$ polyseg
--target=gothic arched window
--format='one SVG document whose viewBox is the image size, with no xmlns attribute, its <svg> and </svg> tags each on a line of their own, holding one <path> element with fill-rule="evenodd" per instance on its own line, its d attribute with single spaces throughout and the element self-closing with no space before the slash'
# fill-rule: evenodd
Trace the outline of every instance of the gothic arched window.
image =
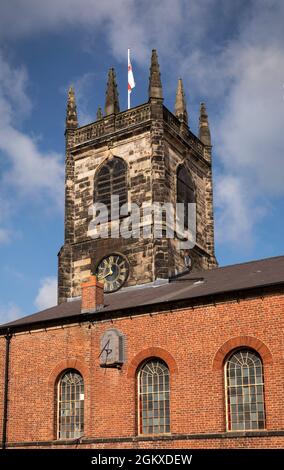
<svg viewBox="0 0 284 470">
<path fill-rule="evenodd" d="M 227 429 L 230 431 L 248 430 L 265 429 L 265 424 L 264 382 L 262 360 L 255 351 L 247 349 L 242 349 L 236 351 L 230 355 L 225 364 L 226 398 L 227 402 Z"/>
<path fill-rule="evenodd" d="M 138 417 L 140 434 L 153 434 L 170 433 L 170 407 L 169 370 L 166 364 L 161 360 L 153 358 L 142 365 L 138 374 L 138 401 L 139 413 Z"/>
<path fill-rule="evenodd" d="M 81 437 L 84 431 L 84 382 L 82 377 L 78 371 L 71 369 L 64 372 L 59 381 L 58 386 L 58 439 L 73 439 Z"/>
<path fill-rule="evenodd" d="M 127 167 L 125 162 L 120 158 L 116 157 L 107 161 L 99 170 L 97 174 L 95 179 L 94 190 L 94 202 L 102 203 L 106 205 L 109 211 L 111 206 L 111 195 L 119 195 L 119 207 L 127 202 L 128 197 L 127 186 Z"/>
<path fill-rule="evenodd" d="M 184 223 L 185 227 L 188 227 L 188 203 L 195 203 L 195 199 L 194 184 L 191 176 L 189 171 L 184 165 L 180 165 L 177 169 L 177 203 L 184 203 Z"/>
</svg>

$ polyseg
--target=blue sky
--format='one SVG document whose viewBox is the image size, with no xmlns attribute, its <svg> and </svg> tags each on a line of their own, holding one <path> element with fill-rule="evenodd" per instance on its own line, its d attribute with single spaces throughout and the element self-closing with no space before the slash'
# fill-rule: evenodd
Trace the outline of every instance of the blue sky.
<svg viewBox="0 0 284 470">
<path fill-rule="evenodd" d="M 152 47 L 158 50 L 166 106 L 173 111 L 177 80 L 180 75 L 184 81 L 191 130 L 197 131 L 199 102 L 205 100 L 208 110 L 214 147 L 214 191 L 216 227 L 216 250 L 219 263 L 223 265 L 283 254 L 284 164 L 284 48 L 284 3 L 280 0 L 238 0 L 231 2 L 224 0 L 82 0 L 66 0 L 43 2 L 36 0 L 9 0 L 0 4 L 0 278 L 0 323 L 55 304 L 56 297 L 57 254 L 63 242 L 64 123 L 67 87 L 72 83 L 76 92 L 80 124 L 94 120 L 98 106 L 104 106 L 105 87 L 108 67 L 114 66 L 117 73 L 121 110 L 127 106 L 127 47 L 131 48 L 136 87 L 132 95 L 132 106 L 145 102 L 147 98 L 149 64 Z"/>
</svg>

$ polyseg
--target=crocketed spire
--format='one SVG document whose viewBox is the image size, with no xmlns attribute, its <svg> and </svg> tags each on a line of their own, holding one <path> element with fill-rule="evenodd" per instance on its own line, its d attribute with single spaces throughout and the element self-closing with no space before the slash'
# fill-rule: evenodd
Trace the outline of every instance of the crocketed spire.
<svg viewBox="0 0 284 470">
<path fill-rule="evenodd" d="M 103 118 L 103 115 L 101 107 L 98 107 L 97 114 L 97 120 L 99 120 Z"/>
<path fill-rule="evenodd" d="M 208 146 L 211 146 L 211 137 L 207 113 L 206 108 L 204 103 L 201 103 L 200 107 L 199 128 L 199 138 L 203 143 L 204 144 Z"/>
<path fill-rule="evenodd" d="M 118 113 L 119 113 L 120 109 L 119 104 L 119 100 L 116 81 L 116 77 L 115 72 L 113 68 L 110 68 L 108 74 L 108 78 L 106 94 L 105 109 L 105 114 L 106 116 L 111 114 Z"/>
<path fill-rule="evenodd" d="M 188 121 L 188 116 L 186 106 L 185 94 L 184 93 L 182 80 L 183 79 L 179 78 L 178 83 L 176 95 L 175 108 L 175 114 L 181 122 L 185 122 L 187 125 Z"/>
<path fill-rule="evenodd" d="M 158 58 L 157 53 L 155 49 L 153 49 L 152 52 L 150 71 L 149 84 L 149 99 L 154 98 L 158 98 L 163 99 L 162 88 Z"/>
<path fill-rule="evenodd" d="M 70 86 L 68 93 L 67 107 L 66 116 L 66 129 L 76 129 L 78 126 L 77 110 L 74 90 L 72 86 Z"/>
</svg>

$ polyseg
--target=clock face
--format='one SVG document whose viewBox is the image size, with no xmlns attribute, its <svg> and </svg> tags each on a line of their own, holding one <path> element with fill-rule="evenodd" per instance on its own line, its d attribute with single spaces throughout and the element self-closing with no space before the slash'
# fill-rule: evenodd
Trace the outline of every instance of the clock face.
<svg viewBox="0 0 284 470">
<path fill-rule="evenodd" d="M 112 292 L 116 291 L 122 287 L 128 277 L 129 271 L 129 266 L 127 260 L 122 256 L 118 254 L 111 254 L 101 260 L 97 268 L 96 275 L 97 273 L 98 278 L 104 282 L 104 292 Z"/>
</svg>

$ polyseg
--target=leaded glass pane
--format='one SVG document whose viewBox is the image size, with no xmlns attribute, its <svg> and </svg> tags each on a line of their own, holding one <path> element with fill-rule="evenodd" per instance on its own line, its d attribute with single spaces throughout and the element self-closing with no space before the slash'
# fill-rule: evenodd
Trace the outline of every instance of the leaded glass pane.
<svg viewBox="0 0 284 470">
<path fill-rule="evenodd" d="M 265 425 L 264 400 L 264 392 L 263 369 L 261 360 L 257 353 L 246 349 L 237 351 L 231 355 L 226 364 L 227 408 L 227 414 L 228 430 L 242 430 L 263 429 Z"/>
<path fill-rule="evenodd" d="M 69 370 L 62 375 L 58 385 L 58 438 L 61 439 L 79 438 L 83 435 L 84 427 L 84 384 L 82 376 L 76 370 Z"/>
<path fill-rule="evenodd" d="M 158 434 L 170 432 L 169 379 L 169 371 L 165 363 L 154 358 L 143 365 L 139 373 L 138 379 L 139 401 L 139 432 L 143 434 Z"/>
</svg>

